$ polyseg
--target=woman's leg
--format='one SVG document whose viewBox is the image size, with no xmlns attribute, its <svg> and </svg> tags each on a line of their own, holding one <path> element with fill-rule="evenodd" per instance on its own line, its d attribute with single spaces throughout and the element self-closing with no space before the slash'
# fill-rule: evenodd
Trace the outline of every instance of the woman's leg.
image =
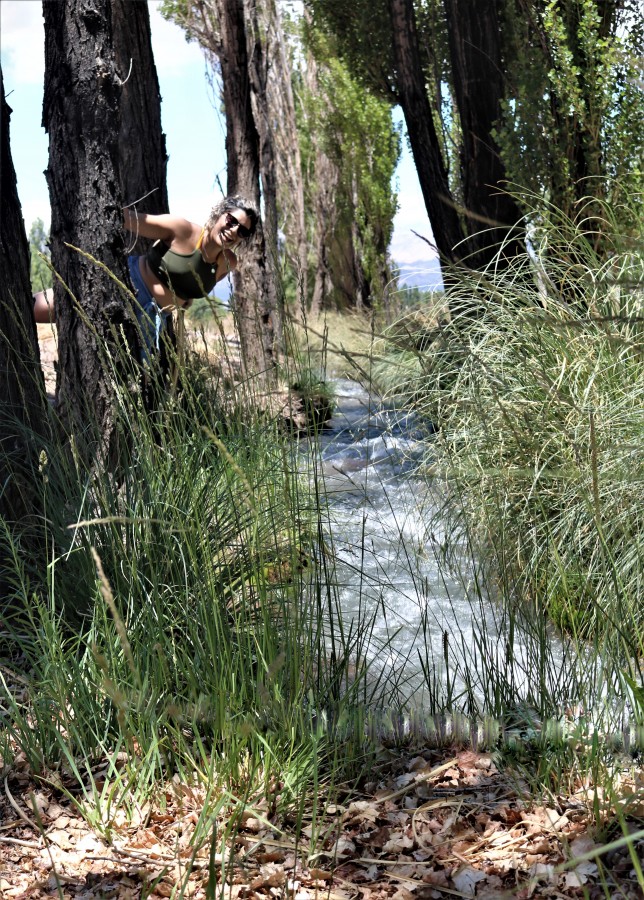
<svg viewBox="0 0 644 900">
<path fill-rule="evenodd" d="M 49 288 L 44 291 L 40 291 L 33 295 L 34 301 L 34 317 L 37 324 L 51 324 L 55 323 L 55 319 L 54 298 L 53 289 Z"/>
<path fill-rule="evenodd" d="M 158 364 L 160 347 L 160 336 L 164 329 L 166 320 L 170 316 L 170 311 L 165 312 L 161 310 L 147 288 L 140 272 L 138 256 L 130 255 L 128 259 L 128 266 L 132 285 L 135 291 L 136 299 L 135 310 L 140 330 L 141 346 L 141 361 L 143 365 L 149 367 L 154 363 Z"/>
</svg>

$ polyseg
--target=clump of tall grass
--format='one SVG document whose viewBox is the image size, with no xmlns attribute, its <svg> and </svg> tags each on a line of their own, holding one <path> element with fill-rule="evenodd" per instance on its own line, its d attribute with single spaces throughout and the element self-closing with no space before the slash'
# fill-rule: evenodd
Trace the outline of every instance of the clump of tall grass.
<svg viewBox="0 0 644 900">
<path fill-rule="evenodd" d="M 222 402 L 221 389 L 205 366 L 189 354 L 179 394 L 169 395 L 152 416 L 126 388 L 117 390 L 119 428 L 129 435 L 127 461 L 116 475 L 99 467 L 85 467 L 52 438 L 40 455 L 40 514 L 31 523 L 3 523 L 0 538 L 4 582 L 11 587 L 2 602 L 0 754 L 8 768 L 15 753 L 23 752 L 35 773 L 60 768 L 88 806 L 101 807 L 102 825 L 132 793 L 140 800 L 176 771 L 188 779 L 198 776 L 247 797 L 271 790 L 287 808 L 340 767 L 331 734 L 320 730 L 317 714 L 323 708 L 339 716 L 361 683 L 362 662 L 335 627 L 334 598 L 320 581 L 317 508 L 300 473 L 297 449 L 278 425 L 250 412 L 249 403 Z M 109 803 L 91 775 L 99 760 L 114 760 L 126 752 L 126 775 L 111 764 Z M 340 766 L 345 770 L 358 763 L 362 748 L 359 741 Z M 330 633 L 337 644 L 332 659 L 328 653 Z M 40 547 L 40 555 L 30 556 L 25 547 Z"/>
<path fill-rule="evenodd" d="M 400 321 L 381 345 L 383 359 L 377 371 L 380 387 L 412 399 L 416 410 L 440 429 L 429 451 L 436 470 L 445 477 L 453 516 L 488 560 L 492 560 L 497 592 L 516 603 L 533 603 L 574 636 L 608 641 L 622 661 L 638 659 L 644 650 L 643 566 L 644 534 L 644 364 L 644 261 L 641 254 L 643 224 L 634 199 L 626 233 L 615 228 L 610 207 L 603 208 L 602 241 L 597 241 L 598 205 L 594 202 L 592 217 L 576 225 L 552 214 L 534 233 L 531 249 L 509 268 L 462 274 L 446 293 L 449 316 L 419 327 L 417 319 Z"/>
</svg>

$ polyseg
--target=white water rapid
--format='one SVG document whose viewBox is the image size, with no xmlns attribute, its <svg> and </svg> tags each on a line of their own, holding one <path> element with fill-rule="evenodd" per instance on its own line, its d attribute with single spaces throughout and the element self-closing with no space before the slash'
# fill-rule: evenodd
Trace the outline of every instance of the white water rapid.
<svg viewBox="0 0 644 900">
<path fill-rule="evenodd" d="M 549 636 L 545 647 L 542 628 L 522 630 L 488 598 L 467 555 L 464 543 L 445 533 L 438 510 L 443 492 L 433 478 L 416 473 L 417 462 L 428 456 L 432 438 L 412 416 L 380 402 L 354 381 L 339 380 L 333 383 L 336 404 L 333 418 L 308 454 L 309 464 L 315 460 L 316 477 L 328 500 L 327 534 L 335 559 L 335 588 L 346 632 L 361 622 L 371 635 L 365 652 L 374 671 L 390 686 L 396 683 L 400 700 L 421 707 L 460 709 L 469 713 L 495 712 L 508 703 L 534 705 L 542 687 L 566 700 L 574 688 L 567 684 L 568 655 L 560 643 Z M 498 697 L 497 672 L 502 672 L 506 696 Z"/>
</svg>

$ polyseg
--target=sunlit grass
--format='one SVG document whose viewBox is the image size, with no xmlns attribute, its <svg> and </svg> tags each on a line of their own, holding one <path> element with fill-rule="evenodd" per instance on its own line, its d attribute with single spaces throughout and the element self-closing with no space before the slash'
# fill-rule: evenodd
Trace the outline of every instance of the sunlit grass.
<svg viewBox="0 0 644 900">
<path fill-rule="evenodd" d="M 107 830 L 116 810 L 151 797 L 174 772 L 187 779 L 199 776 L 229 793 L 256 799 L 277 783 L 280 809 L 291 810 L 310 797 L 311 785 L 329 786 L 340 770 L 342 779 L 362 766 L 363 746 L 340 761 L 331 733 L 320 725 L 319 710 L 346 717 L 362 684 L 359 644 L 343 642 L 332 586 L 320 582 L 319 510 L 301 470 L 298 448 L 281 423 L 241 394 L 224 399 L 219 374 L 191 354 L 181 391 L 150 417 L 126 390 L 118 390 L 120 427 L 130 435 L 128 458 L 117 473 L 83 466 L 53 439 L 43 450 L 39 472 L 42 512 L 37 521 L 3 527 L 3 566 L 12 590 L 3 600 L 3 686 L 2 755 L 6 765 L 17 752 L 25 753 L 32 771 L 45 777 L 58 768 L 86 813 Z M 99 786 L 91 773 L 106 759 L 109 777 Z M 40 546 L 37 556 L 24 555 L 24 546 Z M 115 765 L 120 753 L 127 757 L 125 768 Z"/>
</svg>

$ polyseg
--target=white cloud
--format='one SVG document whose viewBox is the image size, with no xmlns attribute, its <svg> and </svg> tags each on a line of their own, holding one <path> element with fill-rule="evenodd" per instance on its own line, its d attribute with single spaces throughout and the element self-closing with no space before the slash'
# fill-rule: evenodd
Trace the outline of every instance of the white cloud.
<svg viewBox="0 0 644 900">
<path fill-rule="evenodd" d="M 37 0 L 3 0 L 0 4 L 0 26 L 2 63 L 6 92 L 19 84 L 42 84 L 44 76 L 44 26 L 42 14 L 42 4 Z"/>
<path fill-rule="evenodd" d="M 396 262 L 409 265 L 426 262 L 437 259 L 437 254 L 425 241 L 418 237 L 408 228 L 396 228 L 390 248 L 391 256 Z M 431 232 L 424 232 L 415 228 L 413 230 L 432 241 Z"/>
<path fill-rule="evenodd" d="M 400 263 L 413 263 L 419 260 L 428 260 L 437 258 L 437 253 L 426 241 L 433 242 L 433 233 L 425 209 L 422 195 L 413 191 L 404 191 L 399 193 L 399 209 L 394 219 L 394 229 L 392 242 L 390 248 L 391 256 Z"/>
<path fill-rule="evenodd" d="M 390 252 L 394 260 L 402 264 L 414 264 L 422 260 L 436 259 L 437 254 L 423 237 L 433 243 L 433 234 L 427 213 L 415 166 L 406 140 L 403 140 L 402 153 L 395 177 L 394 186 L 397 194 L 399 208 L 394 219 L 394 229 Z"/>
</svg>

